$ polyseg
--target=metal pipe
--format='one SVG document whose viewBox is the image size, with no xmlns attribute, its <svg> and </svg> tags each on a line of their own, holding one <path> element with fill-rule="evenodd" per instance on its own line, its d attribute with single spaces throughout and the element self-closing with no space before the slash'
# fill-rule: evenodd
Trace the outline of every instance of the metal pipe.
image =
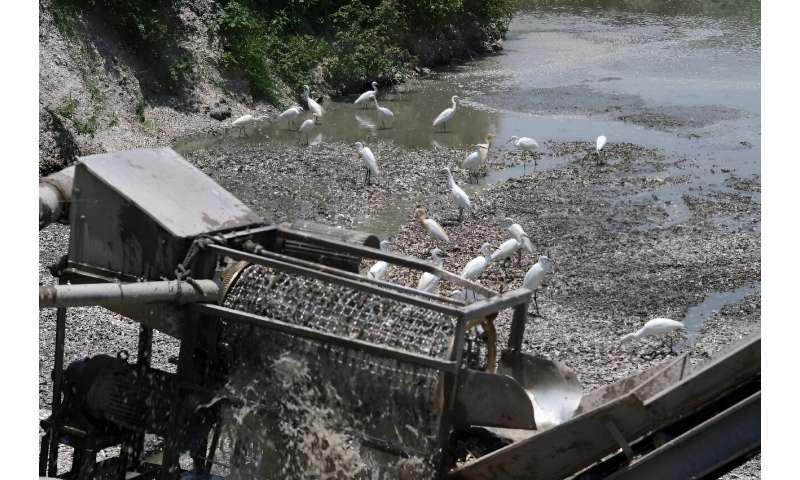
<svg viewBox="0 0 800 480">
<path fill-rule="evenodd" d="M 166 281 L 139 282 L 133 283 L 101 283 L 69 285 L 53 285 L 40 287 L 39 296 L 39 308 L 75 307 L 80 306 L 113 306 L 138 305 L 152 303 L 173 303 L 180 304 L 198 302 L 217 302 L 219 295 L 220 289 L 216 282 L 209 280 L 198 280 L 190 282 L 170 280 Z"/>
<path fill-rule="evenodd" d="M 75 167 L 71 166 L 45 177 L 40 178 L 39 183 L 39 226 L 40 230 L 51 223 L 66 220 L 72 191 Z"/>
</svg>

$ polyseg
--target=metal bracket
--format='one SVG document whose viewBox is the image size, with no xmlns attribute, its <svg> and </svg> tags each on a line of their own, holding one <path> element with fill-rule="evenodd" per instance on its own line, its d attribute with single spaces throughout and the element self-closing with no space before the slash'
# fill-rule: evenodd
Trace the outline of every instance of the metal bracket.
<svg viewBox="0 0 800 480">
<path fill-rule="evenodd" d="M 629 462 L 633 460 L 634 456 L 634 453 L 630 445 L 612 420 L 606 420 L 605 423 L 606 428 L 623 451 Z"/>
</svg>

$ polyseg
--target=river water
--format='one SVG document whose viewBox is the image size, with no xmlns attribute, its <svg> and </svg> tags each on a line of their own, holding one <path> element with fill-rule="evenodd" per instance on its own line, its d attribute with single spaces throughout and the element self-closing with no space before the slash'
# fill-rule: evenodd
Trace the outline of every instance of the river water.
<svg viewBox="0 0 800 480">
<path fill-rule="evenodd" d="M 349 142 L 385 139 L 407 147 L 431 147 L 480 143 L 487 132 L 495 133 L 498 148 L 512 135 L 529 136 L 540 141 L 591 141 L 602 133 L 612 142 L 629 142 L 700 160 L 702 169 L 714 163 L 744 176 L 760 172 L 760 26 L 757 1 L 700 2 L 600 1 L 566 1 L 540 2 L 519 12 L 511 23 L 503 51 L 379 94 L 380 103 L 395 113 L 394 127 L 382 129 L 374 108 L 362 109 L 353 106 L 351 97 L 326 103 L 323 121 L 310 136 L 310 142 L 340 141 Z M 245 138 L 187 140 L 180 148 L 187 150 L 218 142 L 258 142 L 267 137 L 274 142 L 299 142 L 298 134 L 283 125 L 263 125 Z M 439 112 L 448 107 L 453 94 L 464 98 L 463 107 L 444 134 L 434 130 L 430 124 Z M 697 7 L 708 2 L 717 8 Z M 705 183 L 717 180 L 704 174 Z"/>
</svg>

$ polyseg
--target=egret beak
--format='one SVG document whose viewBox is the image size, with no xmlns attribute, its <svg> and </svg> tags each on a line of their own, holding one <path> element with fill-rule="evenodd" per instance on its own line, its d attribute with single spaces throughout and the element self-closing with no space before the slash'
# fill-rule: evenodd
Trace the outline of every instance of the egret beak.
<svg viewBox="0 0 800 480">
<path fill-rule="evenodd" d="M 511 142 L 513 140 L 511 139 L 510 139 L 506 142 L 504 143 L 507 144 Z"/>
</svg>

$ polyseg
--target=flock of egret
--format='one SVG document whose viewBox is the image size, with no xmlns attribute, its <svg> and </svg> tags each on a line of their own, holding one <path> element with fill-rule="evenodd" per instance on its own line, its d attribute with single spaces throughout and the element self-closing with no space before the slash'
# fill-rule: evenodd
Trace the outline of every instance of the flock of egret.
<svg viewBox="0 0 800 480">
<path fill-rule="evenodd" d="M 507 231 L 512 236 L 493 251 L 490 243 L 484 242 L 480 249 L 480 254 L 466 264 L 461 273 L 462 278 L 476 282 L 492 262 L 505 262 L 516 253 L 518 265 L 521 261 L 521 253 L 534 254 L 533 244 L 521 225 L 506 217 Z M 522 286 L 532 291 L 536 315 L 539 315 L 536 293 L 546 275 L 554 271 L 555 262 L 546 256 L 540 256 L 537 261 L 525 274 Z M 656 318 L 649 321 L 640 329 L 621 338 L 622 343 L 651 336 L 663 336 L 685 327 L 681 323 L 667 318 Z M 469 152 L 459 165 L 476 181 L 481 168 L 485 165 L 495 134 L 488 133 L 483 143 L 475 144 L 477 150 Z M 371 90 L 365 91 L 353 102 L 366 108 L 373 101 L 382 129 L 394 123 L 394 112 L 378 103 L 378 83 L 373 81 Z M 311 115 L 296 127 L 300 135 L 304 135 L 308 145 L 309 132 L 318 124 L 325 111 L 311 96 L 309 86 L 303 85 L 304 97 Z M 416 208 L 414 218 L 431 239 L 442 244 L 450 243 L 449 236 L 436 220 L 428 217 L 426 208 Z M 469 196 L 455 181 L 449 167 L 442 169 L 447 174 L 451 197 L 459 212 L 458 220 L 462 222 L 464 210 L 469 211 L 472 205 Z M 372 177 L 381 175 L 377 160 L 371 149 L 359 141 L 353 144 L 366 167 L 365 183 L 369 185 Z M 446 132 L 448 123 L 452 121 L 460 106 L 460 98 L 455 95 L 451 97 L 452 105 L 441 112 L 432 123 L 433 128 L 441 126 L 442 132 Z M 530 154 L 540 147 L 534 138 L 513 136 L 506 140 L 524 155 Z M 289 107 L 276 118 L 294 128 L 305 111 L 302 106 Z M 426 292 L 434 292 L 440 280 L 437 274 L 425 272 L 419 279 L 416 289 Z M 366 274 L 369 279 L 382 280 L 390 269 L 390 264 L 384 261 L 374 263 Z M 608 140 L 604 134 L 596 138 L 595 154 L 597 165 L 605 163 L 603 150 Z M 264 118 L 248 114 L 236 119 L 231 125 L 242 129 Z M 438 247 L 430 251 L 433 265 L 441 269 L 445 255 Z M 457 292 L 466 301 L 478 299 L 474 292 Z M 389 242 L 385 240 L 380 243 L 381 250 L 387 252 L 391 250 Z M 534 154 L 534 165 L 537 161 Z"/>
</svg>

